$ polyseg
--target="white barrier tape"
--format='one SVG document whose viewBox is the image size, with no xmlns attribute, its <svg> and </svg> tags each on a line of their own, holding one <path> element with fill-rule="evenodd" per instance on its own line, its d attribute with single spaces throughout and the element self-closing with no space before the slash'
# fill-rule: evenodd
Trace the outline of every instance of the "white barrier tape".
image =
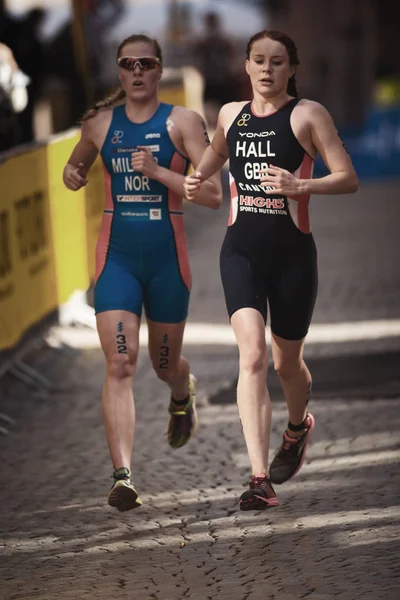
<svg viewBox="0 0 400 600">
<path fill-rule="evenodd" d="M 307 344 L 328 344 L 382 339 L 387 338 L 400 337 L 400 319 L 365 321 L 341 323 L 316 324 L 311 326 L 307 339 Z M 203 345 L 236 346 L 236 340 L 231 326 L 208 323 L 188 323 L 185 328 L 184 345 Z M 56 327 L 52 331 L 62 342 L 75 348 L 100 348 L 98 333 L 92 329 Z M 143 324 L 140 329 L 140 346 L 146 346 L 148 338 L 147 325 Z M 270 342 L 270 332 L 269 327 L 266 331 L 266 340 Z M 93 317 L 88 319 L 92 325 Z M 84 314 L 89 315 L 89 311 Z"/>
</svg>

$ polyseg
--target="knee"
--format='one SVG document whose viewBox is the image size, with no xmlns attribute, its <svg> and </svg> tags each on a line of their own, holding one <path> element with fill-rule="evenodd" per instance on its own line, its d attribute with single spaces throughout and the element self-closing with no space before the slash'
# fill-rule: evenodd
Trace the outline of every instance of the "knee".
<svg viewBox="0 0 400 600">
<path fill-rule="evenodd" d="M 123 381 L 127 379 L 132 379 L 134 375 L 136 368 L 137 356 L 131 356 L 123 354 L 118 354 L 107 358 L 107 377 L 114 380 L 119 381 Z"/>
<path fill-rule="evenodd" d="M 250 348 L 240 352 L 240 371 L 248 375 L 252 375 L 264 373 L 266 374 L 268 367 L 268 362 L 267 351 L 265 346 L 257 346 L 259 347 Z"/>
<path fill-rule="evenodd" d="M 284 359 L 279 360 L 274 362 L 274 369 L 279 377 L 281 379 L 286 380 L 290 380 L 294 376 L 298 374 L 301 369 L 302 365 L 302 359 L 289 359 L 291 360 Z"/>
</svg>

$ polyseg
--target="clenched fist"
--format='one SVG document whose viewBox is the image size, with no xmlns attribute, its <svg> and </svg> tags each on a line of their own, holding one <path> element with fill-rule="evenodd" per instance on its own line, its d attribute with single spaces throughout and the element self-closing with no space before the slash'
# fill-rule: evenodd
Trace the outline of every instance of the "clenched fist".
<svg viewBox="0 0 400 600">
<path fill-rule="evenodd" d="M 198 171 L 186 177 L 183 185 L 185 197 L 188 201 L 193 201 L 200 187 L 202 180 L 201 175 L 202 174 Z"/>
<path fill-rule="evenodd" d="M 279 167 L 271 165 L 265 169 L 260 170 L 260 182 L 266 194 L 274 195 L 279 194 L 287 196 L 296 196 L 304 193 L 303 182 L 288 171 Z"/>
<path fill-rule="evenodd" d="M 134 170 L 143 174 L 151 179 L 156 179 L 157 169 L 158 171 L 158 165 L 152 153 L 147 146 L 137 146 L 137 151 L 132 153 L 131 158 L 131 165 Z"/>
<path fill-rule="evenodd" d="M 65 186 L 69 189 L 73 191 L 77 191 L 87 184 L 89 182 L 86 178 L 86 170 L 84 164 L 81 162 L 76 166 L 69 163 L 65 166 L 63 174 L 63 179 Z"/>
</svg>

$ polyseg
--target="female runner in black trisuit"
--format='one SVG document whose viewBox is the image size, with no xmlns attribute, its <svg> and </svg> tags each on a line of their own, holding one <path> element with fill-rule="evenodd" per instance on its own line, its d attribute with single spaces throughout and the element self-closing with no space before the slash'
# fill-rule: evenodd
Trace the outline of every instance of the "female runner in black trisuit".
<svg viewBox="0 0 400 600">
<path fill-rule="evenodd" d="M 314 307 L 317 290 L 317 270 L 316 249 L 310 228 L 308 208 L 310 194 L 342 194 L 356 192 L 358 180 L 350 158 L 339 137 L 331 117 L 324 107 L 313 101 L 298 98 L 294 73 L 299 62 L 295 44 L 286 34 L 275 31 L 263 31 L 250 38 L 247 49 L 246 69 L 251 81 L 254 96 L 252 102 L 233 102 L 222 107 L 212 145 L 206 149 L 195 174 L 186 178 L 184 187 L 187 199 L 193 200 L 201 183 L 221 168 L 229 157 L 230 164 L 231 211 L 226 236 L 221 250 L 220 265 L 228 313 L 237 339 L 240 357 L 240 367 L 237 394 L 239 412 L 252 470 L 250 489 L 242 494 L 239 505 L 243 510 L 268 508 L 279 504 L 271 483 L 282 483 L 294 475 L 302 465 L 315 420 L 307 410 L 311 387 L 311 376 L 303 359 L 303 350 Z M 268 362 L 265 334 L 267 314 L 267 300 L 269 304 L 274 366 L 279 376 L 288 406 L 289 420 L 282 444 L 268 470 L 268 457 L 271 417 L 270 399 L 266 385 Z M 318 151 L 331 174 L 318 179 L 312 179 L 313 164 Z"/>
</svg>

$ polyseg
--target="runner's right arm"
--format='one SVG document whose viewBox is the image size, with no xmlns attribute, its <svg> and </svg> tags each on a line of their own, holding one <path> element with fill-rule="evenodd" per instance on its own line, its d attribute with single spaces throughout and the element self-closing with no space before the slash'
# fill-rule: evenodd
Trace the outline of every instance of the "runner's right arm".
<svg viewBox="0 0 400 600">
<path fill-rule="evenodd" d="M 94 162 L 98 154 L 98 149 L 92 139 L 91 130 L 94 124 L 89 121 L 84 121 L 81 132 L 81 137 L 79 141 L 76 145 L 63 171 L 63 180 L 66 187 L 73 191 L 77 191 L 88 183 L 86 177 L 90 168 Z"/>
<path fill-rule="evenodd" d="M 184 187 L 186 200 L 193 201 L 199 190 L 202 182 L 206 181 L 222 168 L 229 157 L 228 148 L 226 138 L 226 132 L 232 120 L 232 110 L 237 113 L 236 103 L 230 103 L 222 107 L 219 114 L 216 130 L 212 142 L 206 149 L 194 173 L 186 177 Z"/>
</svg>

